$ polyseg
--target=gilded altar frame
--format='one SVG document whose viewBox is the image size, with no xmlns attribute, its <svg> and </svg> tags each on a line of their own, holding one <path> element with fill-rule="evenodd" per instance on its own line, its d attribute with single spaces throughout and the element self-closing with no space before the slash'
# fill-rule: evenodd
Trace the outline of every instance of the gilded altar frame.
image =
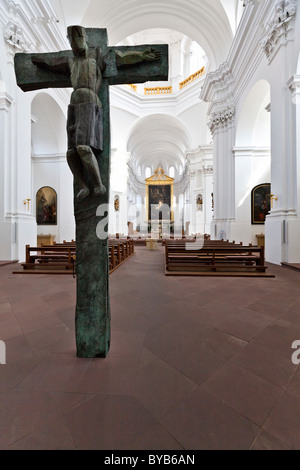
<svg viewBox="0 0 300 470">
<path fill-rule="evenodd" d="M 155 172 L 153 176 L 150 177 L 145 180 L 146 184 L 146 210 L 148 223 L 152 222 L 149 217 L 149 190 L 150 186 L 170 186 L 170 222 L 174 222 L 173 200 L 174 190 L 174 179 L 166 175 L 162 168 L 158 168 Z"/>
</svg>

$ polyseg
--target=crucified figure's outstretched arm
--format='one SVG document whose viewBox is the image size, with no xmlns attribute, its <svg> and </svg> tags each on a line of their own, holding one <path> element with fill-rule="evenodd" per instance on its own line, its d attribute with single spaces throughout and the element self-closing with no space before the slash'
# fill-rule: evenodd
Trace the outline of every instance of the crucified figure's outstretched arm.
<svg viewBox="0 0 300 470">
<path fill-rule="evenodd" d="M 138 51 L 134 51 L 122 52 L 116 49 L 116 62 L 118 68 L 123 66 L 136 64 L 145 61 L 149 62 L 161 59 L 162 53 L 154 49 L 155 48 L 150 48 L 140 52 Z"/>
</svg>

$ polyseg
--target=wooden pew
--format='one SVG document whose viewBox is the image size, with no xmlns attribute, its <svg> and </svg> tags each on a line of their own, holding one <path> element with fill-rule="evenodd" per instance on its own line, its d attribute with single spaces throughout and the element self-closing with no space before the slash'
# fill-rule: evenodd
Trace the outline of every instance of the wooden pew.
<svg viewBox="0 0 300 470">
<path fill-rule="evenodd" d="M 40 271 L 44 272 L 47 270 L 51 270 L 60 271 L 65 270 L 73 272 L 73 268 L 74 258 L 76 251 L 75 247 L 69 246 L 57 246 L 53 245 L 37 247 L 31 247 L 28 245 L 26 245 L 26 259 L 25 263 L 21 263 L 22 268 L 23 266 L 24 271 L 29 270 Z"/>
<path fill-rule="evenodd" d="M 267 268 L 264 262 L 264 248 L 250 245 L 248 246 L 238 245 L 231 242 L 213 241 L 209 240 L 204 242 L 203 247 L 198 250 L 195 244 L 195 249 L 192 248 L 187 250 L 184 243 L 167 242 L 165 246 L 165 275 L 217 275 L 262 276 L 266 276 L 270 277 L 272 275 L 266 274 Z"/>
<path fill-rule="evenodd" d="M 71 242 L 56 243 L 55 245 L 43 245 L 40 247 L 31 247 L 26 244 L 26 261 L 21 264 L 23 271 L 15 271 L 15 273 L 41 274 L 71 274 L 76 272 L 76 243 L 73 239 Z M 109 272 L 112 272 L 134 254 L 134 245 L 132 239 L 118 240 L 109 240 Z"/>
</svg>

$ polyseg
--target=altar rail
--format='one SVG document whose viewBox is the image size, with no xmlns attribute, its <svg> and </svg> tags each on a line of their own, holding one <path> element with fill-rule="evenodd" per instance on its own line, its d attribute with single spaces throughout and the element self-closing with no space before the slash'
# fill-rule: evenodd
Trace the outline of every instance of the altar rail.
<svg viewBox="0 0 300 470">
<path fill-rule="evenodd" d="M 205 74 L 205 67 L 202 67 L 200 70 L 193 74 L 188 77 L 188 78 L 183 81 L 179 83 L 179 88 L 180 90 L 184 88 Z"/>
<path fill-rule="evenodd" d="M 144 94 L 147 95 L 159 95 L 172 94 L 172 86 L 167 86 L 169 87 L 145 87 L 144 90 Z"/>
</svg>

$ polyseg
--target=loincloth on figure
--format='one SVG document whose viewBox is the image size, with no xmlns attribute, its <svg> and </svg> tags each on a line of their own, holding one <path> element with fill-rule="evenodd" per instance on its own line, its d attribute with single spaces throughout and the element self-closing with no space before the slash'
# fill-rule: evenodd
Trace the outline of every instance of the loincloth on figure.
<svg viewBox="0 0 300 470">
<path fill-rule="evenodd" d="M 68 136 L 68 149 L 73 149 L 80 145 L 86 145 L 98 150 L 103 150 L 103 111 L 96 103 L 86 102 L 88 103 L 76 104 L 77 105 L 70 104 L 68 107 L 67 132 Z"/>
</svg>

